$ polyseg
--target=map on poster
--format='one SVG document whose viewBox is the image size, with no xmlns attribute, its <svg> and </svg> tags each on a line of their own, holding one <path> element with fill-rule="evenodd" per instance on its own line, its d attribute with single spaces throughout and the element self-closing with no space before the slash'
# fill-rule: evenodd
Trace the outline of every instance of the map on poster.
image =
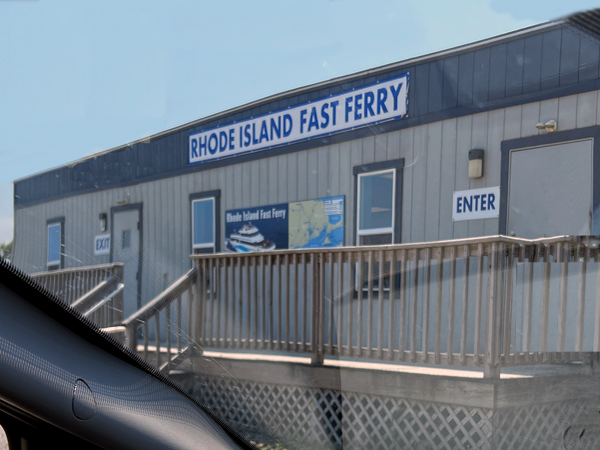
<svg viewBox="0 0 600 450">
<path fill-rule="evenodd" d="M 302 248 L 336 247 L 343 246 L 344 226 L 343 218 L 344 208 L 344 196 L 291 203 L 289 205 L 289 249 Z"/>
<path fill-rule="evenodd" d="M 229 252 L 243 252 L 266 251 L 281 249 L 335 247 L 344 246 L 344 196 L 305 201 L 225 211 L 225 249 Z"/>
</svg>

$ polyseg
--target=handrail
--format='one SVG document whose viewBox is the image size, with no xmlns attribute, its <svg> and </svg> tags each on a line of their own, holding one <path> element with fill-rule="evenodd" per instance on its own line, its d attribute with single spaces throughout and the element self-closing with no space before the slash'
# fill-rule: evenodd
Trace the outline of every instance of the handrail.
<svg viewBox="0 0 600 450">
<path fill-rule="evenodd" d="M 581 244 L 593 248 L 600 247 L 600 236 L 583 236 L 563 235 L 533 239 L 527 239 L 502 235 L 493 235 L 489 236 L 437 241 L 432 241 L 413 243 L 391 244 L 372 246 L 356 246 L 313 248 L 272 250 L 263 252 L 217 253 L 218 254 L 194 254 L 190 255 L 190 259 L 195 260 L 212 259 L 225 256 L 232 258 L 243 258 L 250 255 L 275 256 L 286 254 L 311 254 L 316 252 L 321 253 L 358 252 L 397 250 L 408 250 L 446 247 L 455 247 L 467 245 L 472 245 L 498 243 L 521 245 L 536 245 L 547 246 L 561 242 L 575 244 Z"/>
<path fill-rule="evenodd" d="M 30 275 L 38 284 L 54 294 L 69 305 L 71 305 L 112 275 L 118 279 L 123 279 L 124 269 L 124 263 L 111 263 L 109 264 L 102 264 L 94 266 L 76 267 L 46 272 L 39 272 Z"/>
<path fill-rule="evenodd" d="M 554 364 L 592 361 L 591 349 L 600 353 L 600 319 L 596 318 L 592 331 L 585 317 L 600 310 L 600 267 L 589 268 L 588 261 L 600 265 L 600 236 L 563 236 L 535 239 L 493 236 L 440 241 L 363 247 L 347 247 L 192 255 L 194 267 L 144 307 L 122 322 L 128 348 L 138 351 L 137 338 L 143 338 L 143 357 L 156 357 L 156 366 L 168 369 L 172 362 L 172 330 L 176 330 L 176 350 L 214 348 L 310 353 L 313 364 L 321 364 L 326 356 L 375 359 L 419 364 L 458 365 L 483 368 L 485 377 L 498 377 L 502 367 L 527 364 Z M 567 282 L 577 274 L 580 278 L 577 300 L 569 300 Z M 592 272 L 597 286 L 586 287 L 586 275 Z M 182 322 L 182 309 L 188 308 L 186 329 Z M 156 339 L 154 350 L 149 352 L 149 339 Z M 577 270 L 569 273 L 570 263 L 577 263 Z M 566 336 L 575 334 L 575 346 Z M 167 363 L 161 365 L 166 349 Z M 558 310 L 550 308 L 558 302 Z M 576 315 L 577 324 L 570 323 Z"/>
<path fill-rule="evenodd" d="M 138 338 L 143 339 L 143 357 L 147 358 L 149 354 L 149 342 L 151 338 L 150 334 L 154 332 L 155 348 L 154 354 L 156 359 L 153 363 L 159 370 L 169 371 L 175 360 L 186 351 L 196 348 L 194 344 L 194 329 L 197 316 L 197 290 L 196 283 L 198 270 L 194 267 L 182 276 L 164 291 L 139 310 L 122 322 L 120 327 L 104 330 L 119 335 L 124 331 L 125 345 L 134 352 L 138 352 Z M 162 363 L 162 353 L 163 344 L 166 344 L 166 363 Z M 187 320 L 184 319 L 184 304 L 187 308 Z M 172 347 L 176 349 L 176 355 L 172 355 Z M 153 331 L 149 326 L 153 321 Z M 161 330 L 161 322 L 165 324 Z"/>
<path fill-rule="evenodd" d="M 110 335 L 117 334 L 125 334 L 127 328 L 121 325 L 120 325 L 118 326 L 117 326 L 102 328 L 102 331 Z"/>
<path fill-rule="evenodd" d="M 89 302 L 95 301 L 105 293 L 113 289 L 113 285 L 117 284 L 121 281 L 114 276 L 109 277 L 100 283 L 98 285 L 71 304 L 71 307 L 81 312 L 85 308 L 87 307 Z"/>
<path fill-rule="evenodd" d="M 110 263 L 87 266 L 59 269 L 51 271 L 41 272 L 37 272 L 29 274 L 30 277 L 35 279 L 41 276 L 50 275 L 58 275 L 70 273 L 79 273 L 96 271 L 107 270 L 111 270 L 124 267 L 124 263 L 114 262 L 115 263 Z"/>
<path fill-rule="evenodd" d="M 83 316 L 86 317 L 93 313 L 106 304 L 110 302 L 113 298 L 124 290 L 124 285 L 125 284 L 121 283 L 117 285 L 116 289 L 109 294 L 109 295 L 99 302 L 93 305 L 90 309 L 83 313 Z"/>
<path fill-rule="evenodd" d="M 593 343 L 585 316 L 600 311 L 600 268 L 588 269 L 587 262 L 600 263 L 600 237 L 567 235 L 530 239 L 497 235 L 453 240 L 374 246 L 284 250 L 261 252 L 190 255 L 198 271 L 198 313 L 195 319 L 199 346 L 203 348 L 235 348 L 264 351 L 311 352 L 313 364 L 320 364 L 327 355 L 409 362 L 423 364 L 462 365 L 482 367 L 486 377 L 497 377 L 502 366 L 590 361 L 590 350 L 600 351 L 600 319 L 595 319 Z M 576 301 L 568 298 L 569 263 L 578 263 L 579 289 Z M 586 289 L 587 272 L 598 273 L 596 287 Z M 575 347 L 567 338 L 569 325 L 574 329 Z M 532 349 L 532 342 L 540 343 L 539 349 Z M 571 325 L 570 318 L 576 316 L 578 323 Z M 560 281 L 551 283 L 551 273 Z M 533 311 L 542 310 L 541 320 Z M 558 312 L 549 306 L 559 303 Z M 556 351 L 550 351 L 556 341 Z"/>
<path fill-rule="evenodd" d="M 194 267 L 176 281 L 168 288 L 136 312 L 122 322 L 122 325 L 127 327 L 134 323 L 144 321 L 155 315 L 157 310 L 161 310 L 172 298 L 176 297 L 187 289 L 187 283 L 194 281 L 197 271 L 198 270 Z"/>
</svg>

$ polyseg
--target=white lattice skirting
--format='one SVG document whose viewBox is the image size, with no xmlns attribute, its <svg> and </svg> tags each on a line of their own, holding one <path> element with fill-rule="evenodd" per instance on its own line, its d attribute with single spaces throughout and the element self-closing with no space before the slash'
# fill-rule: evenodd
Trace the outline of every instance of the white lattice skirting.
<svg viewBox="0 0 600 450">
<path fill-rule="evenodd" d="M 498 410 L 409 400 L 398 398 L 302 387 L 250 382 L 196 375 L 193 393 L 196 398 L 253 441 L 272 445 L 280 444 L 285 448 L 336 449 L 417 449 L 421 450 L 454 449 L 593 449 L 600 448 L 600 401 L 574 400 Z M 581 425 L 592 410 L 597 414 L 596 424 L 586 427 Z"/>
</svg>

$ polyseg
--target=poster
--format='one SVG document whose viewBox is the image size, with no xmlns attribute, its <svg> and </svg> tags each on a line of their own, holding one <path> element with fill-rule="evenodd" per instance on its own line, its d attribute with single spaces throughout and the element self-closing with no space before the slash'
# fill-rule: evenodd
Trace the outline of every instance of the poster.
<svg viewBox="0 0 600 450">
<path fill-rule="evenodd" d="M 288 248 L 288 203 L 225 211 L 225 251 L 230 252 L 268 251 Z"/>
<path fill-rule="evenodd" d="M 341 247 L 344 243 L 344 196 L 291 203 L 289 205 L 289 233 L 288 249 L 304 248 Z"/>
<path fill-rule="evenodd" d="M 240 252 L 269 251 L 283 249 L 339 247 L 344 245 L 344 196 L 329 198 L 240 209 L 225 211 L 225 252 Z"/>
</svg>

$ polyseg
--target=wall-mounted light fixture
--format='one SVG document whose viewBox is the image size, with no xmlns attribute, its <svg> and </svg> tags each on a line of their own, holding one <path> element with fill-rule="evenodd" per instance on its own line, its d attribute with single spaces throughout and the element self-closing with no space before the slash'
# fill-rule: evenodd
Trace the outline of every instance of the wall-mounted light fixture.
<svg viewBox="0 0 600 450">
<path fill-rule="evenodd" d="M 483 155 L 484 153 L 483 149 L 473 149 L 469 151 L 468 159 L 469 157 L 468 174 L 469 178 L 479 178 L 483 176 Z"/>
<path fill-rule="evenodd" d="M 557 128 L 557 124 L 556 120 L 550 120 L 545 123 L 540 123 L 536 124 L 536 128 L 539 130 L 545 130 L 549 133 L 555 132 Z"/>
<path fill-rule="evenodd" d="M 107 227 L 107 214 L 105 213 L 100 213 L 99 215 L 99 219 L 100 231 L 106 231 Z"/>
</svg>

